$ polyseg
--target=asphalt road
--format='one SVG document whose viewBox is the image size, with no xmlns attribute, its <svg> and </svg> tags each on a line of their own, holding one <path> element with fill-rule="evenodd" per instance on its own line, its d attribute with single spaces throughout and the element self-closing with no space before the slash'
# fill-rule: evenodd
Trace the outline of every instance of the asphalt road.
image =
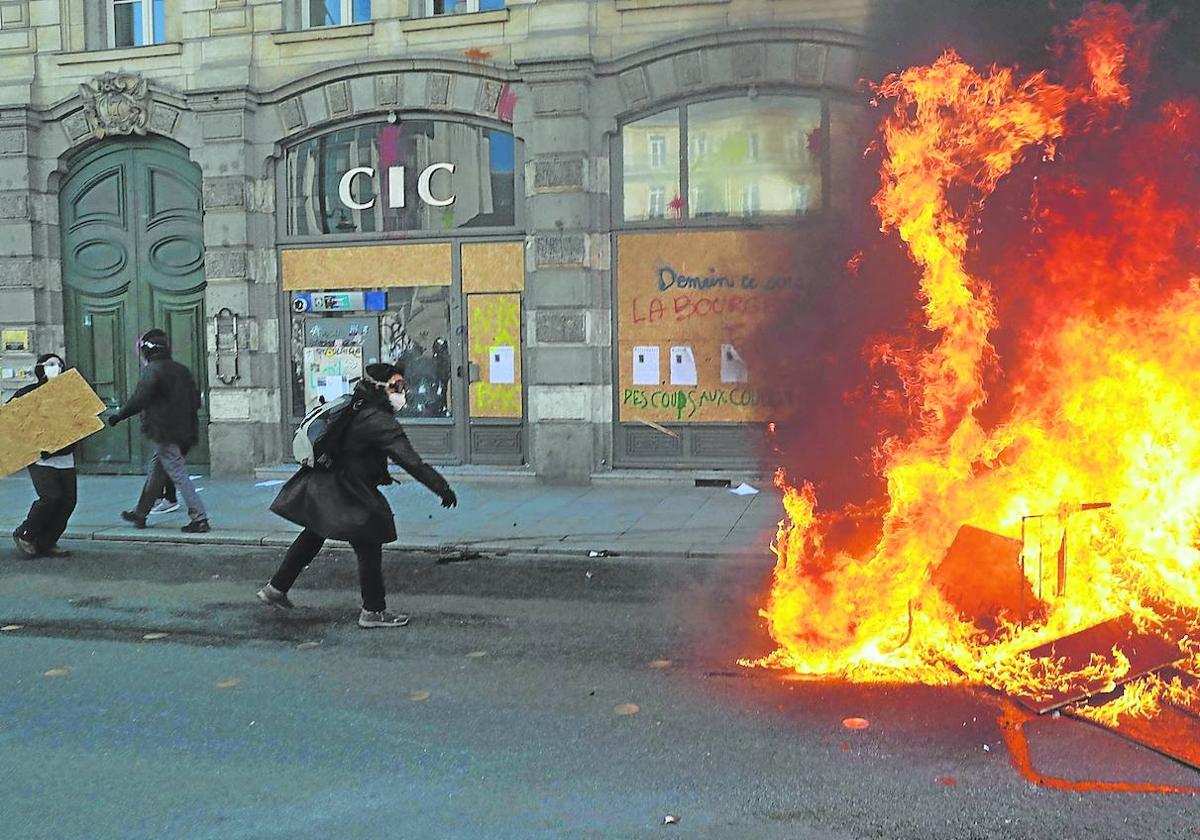
<svg viewBox="0 0 1200 840">
<path fill-rule="evenodd" d="M 697 562 L 478 560 L 440 565 L 425 557 L 386 560 L 392 607 L 414 613 L 406 630 L 358 630 L 354 560 L 347 552 L 323 552 L 293 591 L 295 612 L 272 612 L 252 599 L 279 557 L 263 550 L 85 543 L 63 560 L 0 559 L 0 625 L 21 627 L 0 631 L 0 839 L 162 840 L 166 838 L 609 838 L 993 838 L 1179 838 L 1200 836 L 1200 800 L 1195 795 L 1056 791 L 1033 785 L 1013 769 L 998 722 L 1000 699 L 970 688 L 887 687 L 787 680 L 737 667 L 735 658 L 770 650 L 754 611 L 770 567 Z M 1081 722 L 1045 718 L 1029 724 L 1031 754 L 1041 773 L 1073 778 L 1200 786 L 1200 774 Z M 853 732 L 841 724 L 850 715 L 868 719 L 870 728 Z"/>
</svg>

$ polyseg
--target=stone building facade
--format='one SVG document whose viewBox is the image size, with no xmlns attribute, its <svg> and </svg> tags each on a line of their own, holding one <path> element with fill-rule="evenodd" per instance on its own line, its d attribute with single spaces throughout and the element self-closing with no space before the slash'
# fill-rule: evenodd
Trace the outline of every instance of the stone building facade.
<svg viewBox="0 0 1200 840">
<path fill-rule="evenodd" d="M 860 146 L 854 142 L 869 0 L 233 0 L 0 0 L 0 388 L 6 396 L 29 377 L 37 353 L 63 351 L 112 406 L 126 399 L 137 374 L 135 338 L 152 325 L 169 329 L 179 357 L 201 373 L 209 435 L 193 459 L 224 475 L 287 461 L 295 422 L 317 401 L 346 389 L 371 359 L 401 357 L 409 368 L 410 437 L 433 461 L 528 468 L 547 481 L 583 482 L 606 469 L 747 467 L 768 404 L 737 352 L 738 328 L 720 313 L 741 307 L 719 294 L 755 290 L 792 280 L 792 265 L 805 265 L 848 199 L 843 174 Z M 83 457 L 94 471 L 135 471 L 143 454 L 135 434 L 117 428 L 89 439 Z"/>
</svg>

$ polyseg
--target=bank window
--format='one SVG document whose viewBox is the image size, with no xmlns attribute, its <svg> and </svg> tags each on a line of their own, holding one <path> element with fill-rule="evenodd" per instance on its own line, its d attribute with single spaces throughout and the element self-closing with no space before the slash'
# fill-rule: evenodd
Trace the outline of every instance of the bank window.
<svg viewBox="0 0 1200 840">
<path fill-rule="evenodd" d="M 410 418 L 451 418 L 453 404 L 450 343 L 452 336 L 450 317 L 450 290 L 448 286 L 390 287 L 363 291 L 334 290 L 293 293 L 293 396 L 294 414 L 298 416 L 322 403 L 352 392 L 367 365 L 380 361 L 399 362 L 405 366 L 406 405 L 398 414 Z"/>
<path fill-rule="evenodd" d="M 304 15 L 303 24 L 304 28 L 314 28 L 347 25 L 355 23 L 362 23 L 371 21 L 371 11 L 370 0 L 303 0 L 302 6 Z"/>
<path fill-rule="evenodd" d="M 688 184 L 696 200 L 689 203 L 688 216 L 695 219 L 753 216 L 787 215 L 815 211 L 821 194 L 822 162 L 819 142 L 807 142 L 808 137 L 819 137 L 822 128 L 820 103 L 817 99 L 777 96 L 761 96 L 753 100 L 744 98 L 702 102 L 686 106 L 688 134 L 702 132 L 711 139 L 712 154 L 687 160 Z M 795 142 L 788 137 L 806 138 L 803 148 L 794 152 Z M 755 131 L 746 131 L 746 125 L 755 125 Z M 800 197 L 805 197 L 805 206 L 797 204 Z"/>
<path fill-rule="evenodd" d="M 334 131 L 290 147 L 285 154 L 287 229 L 288 236 L 312 236 L 397 233 L 405 231 L 446 231 L 465 228 L 513 227 L 516 223 L 516 150 L 513 135 L 504 131 L 449 121 L 417 120 L 394 123 L 374 123 Z"/>
<path fill-rule="evenodd" d="M 667 190 L 667 216 L 676 220 L 714 220 L 769 216 L 792 216 L 821 210 L 824 147 L 821 100 L 809 98 L 773 95 L 699 102 L 639 119 L 622 127 L 621 183 L 625 221 L 649 221 L 658 218 L 653 189 L 663 184 L 665 175 L 671 176 Z M 686 185 L 687 203 L 678 198 L 681 180 Z"/>
<path fill-rule="evenodd" d="M 669 207 L 673 218 L 680 217 L 683 202 L 680 198 L 680 127 L 678 110 L 674 109 L 627 124 L 622 131 L 622 161 L 624 185 L 623 198 L 625 219 L 643 221 L 663 217 L 662 213 L 655 215 L 652 203 L 657 191 L 661 191 L 665 202 L 664 212 Z"/>
<path fill-rule="evenodd" d="M 746 214 L 755 214 L 759 212 L 760 202 L 760 196 L 758 183 L 753 182 L 749 182 L 744 185 L 743 206 Z"/>
<path fill-rule="evenodd" d="M 112 0 L 110 12 L 109 46 L 115 48 L 142 46 L 165 43 L 165 0 Z"/>
<path fill-rule="evenodd" d="M 490 11 L 504 9 L 506 0 L 426 0 L 426 16 L 437 16 L 469 13 L 483 11 Z"/>
</svg>

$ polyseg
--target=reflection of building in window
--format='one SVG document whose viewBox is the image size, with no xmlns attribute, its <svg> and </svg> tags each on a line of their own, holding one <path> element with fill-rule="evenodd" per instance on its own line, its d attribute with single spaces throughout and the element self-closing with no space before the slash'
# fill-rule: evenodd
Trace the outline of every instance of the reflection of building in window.
<svg viewBox="0 0 1200 840">
<path fill-rule="evenodd" d="M 820 210 L 822 165 L 820 150 L 809 147 L 808 137 L 822 129 L 821 103 L 818 99 L 783 96 L 761 96 L 754 100 L 742 98 L 705 101 L 665 111 L 628 124 L 622 128 L 622 163 L 625 221 L 644 221 L 657 217 L 650 207 L 650 187 L 663 185 L 663 174 L 677 175 L 678 148 L 682 141 L 687 169 L 688 218 L 713 218 L 774 215 L 787 216 Z M 686 108 L 688 137 L 680 139 L 680 114 Z M 679 187 L 668 182 L 666 189 L 673 194 Z"/>
<path fill-rule="evenodd" d="M 663 218 L 665 214 L 665 189 L 660 186 L 654 186 L 649 189 L 648 196 L 648 206 L 647 215 L 652 218 Z"/>
<path fill-rule="evenodd" d="M 759 185 L 752 181 L 744 184 L 743 197 L 743 209 L 746 214 L 754 214 L 758 212 L 760 207 L 759 192 Z"/>
<path fill-rule="evenodd" d="M 665 137 L 655 135 L 649 138 L 649 151 L 650 167 L 656 169 L 661 169 L 664 165 L 665 161 L 666 141 Z"/>
<path fill-rule="evenodd" d="M 806 144 L 802 135 L 797 131 L 785 135 L 786 155 L 788 161 L 797 161 L 801 160 Z"/>
<path fill-rule="evenodd" d="M 622 133 L 622 147 L 621 162 L 623 182 L 624 219 L 643 221 L 653 218 L 649 207 L 651 187 L 661 187 L 673 200 L 680 192 L 679 171 L 679 114 L 677 108 L 646 117 L 625 127 Z M 672 213 L 676 218 L 682 215 L 682 205 L 673 206 Z"/>
<path fill-rule="evenodd" d="M 448 121 L 414 120 L 393 124 L 379 123 L 338 130 L 294 145 L 286 152 L 288 234 L 298 236 L 349 233 L 371 233 L 412 230 L 444 230 L 466 227 L 510 227 L 515 225 L 515 144 L 511 133 Z M 453 163 L 455 172 L 436 171 L 430 183 L 430 192 L 437 197 L 455 196 L 453 204 L 443 207 L 430 206 L 419 200 L 418 183 L 422 171 L 432 163 Z M 342 204 L 338 189 L 345 172 L 362 167 L 371 169 L 374 175 L 360 174 L 351 182 L 351 197 L 356 205 L 371 204 L 367 209 L 353 209 Z M 403 167 L 403 179 L 393 182 L 388 170 Z M 392 196 L 393 187 L 404 194 Z"/>
<path fill-rule="evenodd" d="M 810 188 L 808 184 L 798 184 L 793 186 L 793 194 L 792 201 L 797 213 L 806 213 L 809 209 L 809 192 Z"/>
</svg>

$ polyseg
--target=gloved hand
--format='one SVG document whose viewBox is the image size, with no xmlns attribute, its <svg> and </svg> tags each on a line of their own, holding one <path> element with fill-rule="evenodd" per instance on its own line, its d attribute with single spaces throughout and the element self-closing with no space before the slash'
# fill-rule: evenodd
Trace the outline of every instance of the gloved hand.
<svg viewBox="0 0 1200 840">
<path fill-rule="evenodd" d="M 40 452 L 40 457 L 43 461 L 52 457 L 52 453 L 44 450 Z"/>
<path fill-rule="evenodd" d="M 448 489 L 442 497 L 441 503 L 443 508 L 453 508 L 457 506 L 457 497 L 453 490 Z"/>
<path fill-rule="evenodd" d="M 116 427 L 120 421 L 117 415 L 113 414 L 115 415 L 111 415 L 107 418 L 107 422 L 110 427 Z"/>
</svg>

